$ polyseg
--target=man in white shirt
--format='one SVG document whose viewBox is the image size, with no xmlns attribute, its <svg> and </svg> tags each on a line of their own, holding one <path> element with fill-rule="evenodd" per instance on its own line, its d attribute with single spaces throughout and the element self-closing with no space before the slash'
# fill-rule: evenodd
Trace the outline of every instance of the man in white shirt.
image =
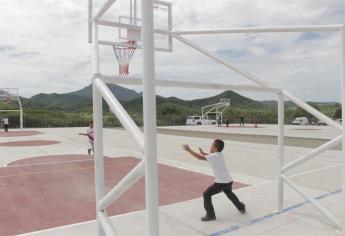
<svg viewBox="0 0 345 236">
<path fill-rule="evenodd" d="M 216 216 L 212 202 L 212 196 L 223 191 L 228 198 L 243 215 L 246 211 L 245 204 L 239 201 L 238 197 L 232 192 L 232 188 L 233 180 L 227 168 L 225 160 L 222 151 L 224 147 L 224 143 L 222 140 L 216 139 L 212 144 L 210 148 L 210 154 L 204 153 L 200 147 L 199 149 L 200 153 L 193 151 L 187 144 L 183 145 L 183 149 L 190 153 L 194 157 L 200 160 L 206 160 L 210 163 L 215 176 L 215 180 L 213 184 L 203 193 L 204 203 L 204 207 L 206 211 L 206 215 L 200 219 L 203 221 L 207 221 L 216 220 Z"/>
<path fill-rule="evenodd" d="M 3 122 L 5 132 L 8 132 L 9 125 L 9 121 L 8 118 L 3 118 L 2 122 Z"/>
</svg>

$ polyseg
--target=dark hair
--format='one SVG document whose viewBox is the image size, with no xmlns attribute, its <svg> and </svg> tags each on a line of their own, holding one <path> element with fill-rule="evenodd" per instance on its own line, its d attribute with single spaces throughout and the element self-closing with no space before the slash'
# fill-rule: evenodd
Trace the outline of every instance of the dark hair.
<svg viewBox="0 0 345 236">
<path fill-rule="evenodd" d="M 221 152 L 223 150 L 224 146 L 224 141 L 223 141 L 219 139 L 215 139 L 214 142 L 215 147 L 216 147 L 218 152 Z"/>
<path fill-rule="evenodd" d="M 93 120 L 91 120 L 90 119 L 89 124 L 93 124 Z"/>
</svg>

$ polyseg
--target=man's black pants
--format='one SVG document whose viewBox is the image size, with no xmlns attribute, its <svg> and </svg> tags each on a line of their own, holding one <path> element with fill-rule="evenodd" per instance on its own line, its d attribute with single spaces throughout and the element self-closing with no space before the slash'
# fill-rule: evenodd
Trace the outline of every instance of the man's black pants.
<svg viewBox="0 0 345 236">
<path fill-rule="evenodd" d="M 244 204 L 240 202 L 238 198 L 232 191 L 232 186 L 233 182 L 229 182 L 231 183 L 215 183 L 209 187 L 208 188 L 203 194 L 204 202 L 204 207 L 208 216 L 212 217 L 216 215 L 215 214 L 214 208 L 212 202 L 212 196 L 221 192 L 224 192 L 225 194 L 228 198 L 235 206 L 238 210 L 243 210 L 245 206 Z"/>
<path fill-rule="evenodd" d="M 8 129 L 9 125 L 5 124 L 4 126 L 5 132 L 8 132 Z"/>
</svg>

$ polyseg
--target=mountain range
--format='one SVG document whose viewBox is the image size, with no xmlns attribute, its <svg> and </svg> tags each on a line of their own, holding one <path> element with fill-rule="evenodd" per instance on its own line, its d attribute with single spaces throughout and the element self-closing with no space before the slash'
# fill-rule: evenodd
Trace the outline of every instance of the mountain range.
<svg viewBox="0 0 345 236">
<path fill-rule="evenodd" d="M 61 94 L 53 93 L 48 94 L 46 93 L 41 93 L 28 98 L 21 98 L 24 109 L 39 109 L 60 110 L 68 112 L 77 112 L 88 111 L 92 109 L 92 86 L 88 85 L 82 89 L 68 93 Z M 200 99 L 190 100 L 185 100 L 174 97 L 167 97 L 157 96 L 157 105 L 168 104 L 172 104 L 178 106 L 199 109 L 203 106 L 220 102 L 220 98 L 231 98 L 231 106 L 238 107 L 250 107 L 261 108 L 273 106 L 275 104 L 261 102 L 250 99 L 232 91 L 226 91 L 215 96 Z M 109 88 L 119 101 L 127 108 L 132 111 L 142 111 L 142 93 L 139 93 L 134 90 L 112 84 L 108 84 Z"/>
<path fill-rule="evenodd" d="M 231 107 L 224 112 L 223 117 L 233 123 L 237 123 L 241 113 L 244 113 L 248 122 L 251 122 L 254 117 L 261 123 L 267 123 L 272 124 L 276 123 L 277 117 L 277 102 L 273 100 L 271 101 L 256 101 L 232 91 L 225 91 L 215 96 L 207 97 L 201 99 L 185 100 L 175 97 L 165 97 L 157 95 L 156 99 L 157 107 L 157 125 L 183 125 L 187 116 L 194 115 L 201 115 L 201 107 L 217 103 L 223 98 L 230 98 L 231 102 Z M 85 126 L 92 117 L 92 86 L 89 85 L 79 90 L 63 94 L 51 93 L 41 93 L 28 98 L 21 98 L 25 117 L 26 127 L 48 127 Z M 143 111 L 143 94 L 117 85 L 108 84 L 109 88 L 138 125 L 143 125 L 142 109 Z M 341 113 L 339 104 L 335 103 L 308 103 L 330 117 L 339 118 Z M 311 119 L 310 115 L 301 109 L 297 108 L 292 102 L 286 100 L 285 119 L 286 123 L 291 123 L 295 117 L 305 116 Z M 116 127 L 120 125 L 117 119 L 110 113 L 107 105 L 104 101 L 103 105 L 104 115 L 104 125 L 107 127 Z M 0 103 L 0 109 L 9 109 L 13 104 Z M 11 120 L 15 123 L 17 121 L 16 114 L 12 114 Z"/>
</svg>

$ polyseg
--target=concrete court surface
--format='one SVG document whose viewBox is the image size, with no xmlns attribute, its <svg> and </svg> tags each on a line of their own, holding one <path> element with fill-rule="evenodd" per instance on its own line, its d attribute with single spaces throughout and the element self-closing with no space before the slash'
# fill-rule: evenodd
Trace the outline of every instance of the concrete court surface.
<svg viewBox="0 0 345 236">
<path fill-rule="evenodd" d="M 246 203 L 248 211 L 247 215 L 242 215 L 237 212 L 223 195 L 214 196 L 214 203 L 217 214 L 217 221 L 205 223 L 198 219 L 204 214 L 201 198 L 186 201 L 160 207 L 161 235 L 339 235 L 335 227 L 287 186 L 285 188 L 285 213 L 281 215 L 273 214 L 276 207 L 276 196 L 277 191 L 275 179 L 277 174 L 276 166 L 277 154 L 277 145 L 252 142 L 242 142 L 226 140 L 225 153 L 227 163 L 235 180 L 251 186 L 235 190 L 241 200 Z M 289 172 L 289 176 L 303 188 L 308 193 L 333 212 L 336 216 L 340 217 L 341 196 L 340 192 L 341 180 L 341 167 L 340 152 L 336 150 L 331 150 Z M 18 148 L 2 147 L 0 162 L 5 167 L 8 163 L 28 157 L 69 154 L 84 154 L 88 146 L 87 139 L 76 134 L 86 128 L 53 128 L 51 129 L 34 129 L 44 134 L 22 137 L 0 137 L 0 142 L 13 141 L 40 140 L 53 140 L 60 141 L 60 144 L 36 147 L 22 147 Z M 212 173 L 207 163 L 193 159 L 184 153 L 180 145 L 187 142 L 194 148 L 201 147 L 207 151 L 212 140 L 217 135 L 210 131 L 210 138 L 185 137 L 170 135 L 158 135 L 158 153 L 159 163 L 208 175 Z M 135 146 L 126 132 L 122 130 L 110 129 L 104 129 L 105 156 L 135 156 L 139 155 Z M 144 216 L 142 211 L 111 217 L 120 235 L 144 235 Z M 82 223 L 51 229 L 45 231 L 32 233 L 27 235 L 95 235 L 95 221 L 90 221 Z M 285 151 L 285 161 L 289 162 L 312 149 L 306 147 L 286 146 Z M 338 134 L 328 127 L 321 127 L 318 131 L 323 136 L 322 129 L 330 138 Z M 261 135 L 255 132 L 263 132 L 263 134 L 274 131 L 274 126 L 257 129 L 253 131 L 253 135 Z M 316 131 L 296 130 L 309 139 Z M 249 132 L 250 128 L 242 131 L 240 132 Z"/>
</svg>

